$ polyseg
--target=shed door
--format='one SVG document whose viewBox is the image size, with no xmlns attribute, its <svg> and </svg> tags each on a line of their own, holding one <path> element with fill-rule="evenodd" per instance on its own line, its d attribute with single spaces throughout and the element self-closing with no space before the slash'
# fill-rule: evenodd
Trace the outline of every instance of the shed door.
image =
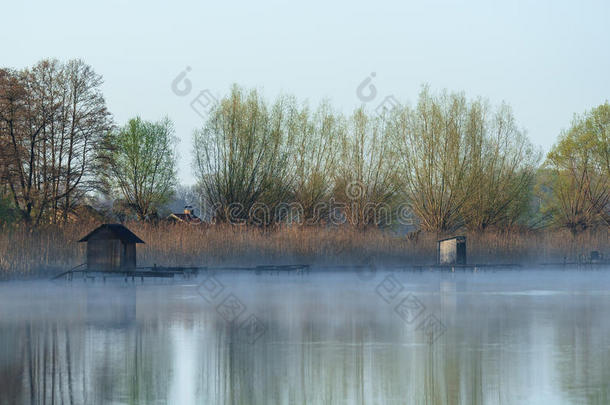
<svg viewBox="0 0 610 405">
<path fill-rule="evenodd" d="M 111 266 L 113 270 L 118 270 L 121 266 L 121 246 L 122 244 L 120 240 L 112 240 L 108 242 L 110 242 L 112 247 L 112 252 L 111 256 L 112 258 L 112 262 Z"/>
<path fill-rule="evenodd" d="M 124 254 L 122 263 L 122 267 L 132 269 L 136 267 L 136 245 L 133 243 L 123 243 L 123 248 Z"/>
</svg>

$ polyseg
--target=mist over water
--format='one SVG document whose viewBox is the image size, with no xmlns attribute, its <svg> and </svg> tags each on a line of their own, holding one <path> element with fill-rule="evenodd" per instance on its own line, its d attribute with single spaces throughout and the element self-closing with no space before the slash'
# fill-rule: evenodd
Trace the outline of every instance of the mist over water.
<svg viewBox="0 0 610 405">
<path fill-rule="evenodd" d="M 217 273 L 205 290 L 201 284 L 207 276 L 181 283 L 82 283 L 17 282 L 0 284 L 0 404 L 423 404 L 610 404 L 610 275 L 600 271 L 519 271 L 470 273 L 413 272 L 341 273 L 281 274 Z M 423 319 L 438 319 L 437 330 L 423 327 Z M 396 310 L 407 296 L 410 304 L 407 311 Z"/>
</svg>

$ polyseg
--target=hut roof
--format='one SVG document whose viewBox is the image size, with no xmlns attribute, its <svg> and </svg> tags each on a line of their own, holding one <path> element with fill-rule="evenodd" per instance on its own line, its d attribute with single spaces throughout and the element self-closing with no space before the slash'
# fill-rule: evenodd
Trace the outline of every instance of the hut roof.
<svg viewBox="0 0 610 405">
<path fill-rule="evenodd" d="M 454 237 L 449 237 L 442 239 L 440 239 L 436 242 L 442 242 L 450 240 L 455 239 L 459 241 L 463 241 L 467 239 L 466 238 L 465 236 L 452 236 Z"/>
<path fill-rule="evenodd" d="M 96 239 L 97 236 L 100 239 L 118 239 L 124 242 L 129 243 L 146 243 L 124 226 L 120 224 L 103 224 L 78 241 L 81 242 L 86 242 L 90 239 Z"/>
</svg>

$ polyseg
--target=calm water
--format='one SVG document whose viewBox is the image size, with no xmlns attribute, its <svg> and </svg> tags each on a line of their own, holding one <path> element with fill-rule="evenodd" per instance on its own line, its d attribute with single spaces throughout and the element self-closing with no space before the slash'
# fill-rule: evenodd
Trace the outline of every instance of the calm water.
<svg viewBox="0 0 610 405">
<path fill-rule="evenodd" d="M 485 404 L 610 404 L 610 276 L 600 272 L 521 271 L 471 274 L 408 273 L 279 275 L 219 274 L 200 285 L 201 279 L 181 285 L 146 284 L 126 287 L 118 283 L 94 284 L 9 283 L 0 285 L 0 404 Z"/>
</svg>

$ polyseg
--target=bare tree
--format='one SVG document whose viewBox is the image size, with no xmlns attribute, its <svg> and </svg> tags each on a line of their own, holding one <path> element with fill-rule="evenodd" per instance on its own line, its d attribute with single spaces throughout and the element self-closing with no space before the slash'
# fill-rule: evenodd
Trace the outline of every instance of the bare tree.
<svg viewBox="0 0 610 405">
<path fill-rule="evenodd" d="M 111 127 L 111 119 L 100 91 L 102 80 L 90 67 L 81 61 L 75 60 L 63 64 L 55 60 L 43 60 L 30 69 L 18 72 L 3 70 L 0 88 L 0 131 L 3 180 L 9 189 L 16 207 L 24 221 L 35 224 L 48 219 L 55 222 L 61 209 L 61 217 L 65 221 L 75 202 L 90 189 L 94 171 L 93 150 L 98 146 L 103 134 Z"/>
<path fill-rule="evenodd" d="M 6 70 L 0 70 L 0 119 L 2 123 L 0 127 L 1 137 L 2 180 L 7 185 L 15 206 L 23 220 L 29 223 L 32 221 L 32 214 L 37 210 L 42 211 L 42 203 L 38 200 L 34 180 L 37 143 L 42 130 L 48 117 L 41 117 L 36 114 L 32 99 L 28 94 L 25 73 Z"/>
</svg>

